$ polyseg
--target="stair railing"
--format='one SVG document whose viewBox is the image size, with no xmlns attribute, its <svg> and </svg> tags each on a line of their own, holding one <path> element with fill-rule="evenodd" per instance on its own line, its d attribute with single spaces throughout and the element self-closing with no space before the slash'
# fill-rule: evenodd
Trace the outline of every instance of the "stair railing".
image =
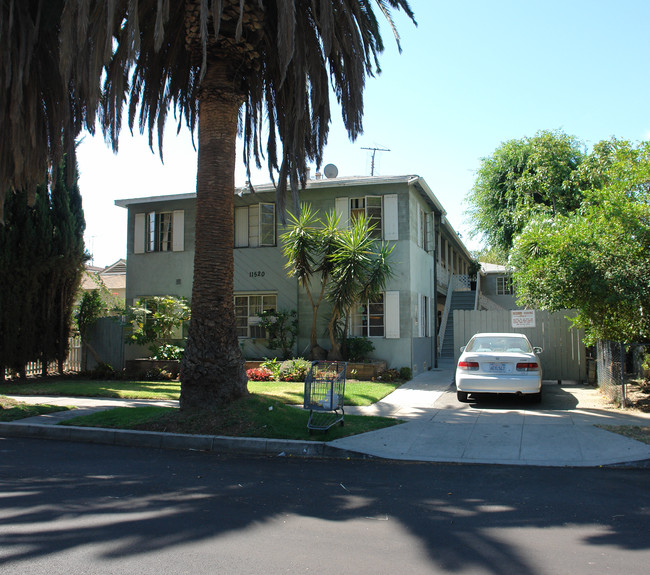
<svg viewBox="0 0 650 575">
<path fill-rule="evenodd" d="M 454 279 L 454 275 L 450 274 L 444 311 L 443 312 L 438 337 L 438 355 L 440 355 L 443 346 L 447 323 L 451 306 L 451 302 L 453 294 L 452 286 Z"/>
</svg>

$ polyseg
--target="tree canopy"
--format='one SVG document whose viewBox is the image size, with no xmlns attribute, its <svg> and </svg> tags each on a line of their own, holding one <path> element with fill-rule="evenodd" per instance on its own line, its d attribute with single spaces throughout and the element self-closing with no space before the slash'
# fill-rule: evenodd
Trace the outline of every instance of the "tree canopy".
<svg viewBox="0 0 650 575">
<path fill-rule="evenodd" d="M 491 156 L 483 159 L 474 185 L 467 199 L 468 208 L 466 212 L 473 227 L 472 236 L 480 235 L 486 248 L 492 249 L 503 258 L 511 248 L 515 237 L 523 230 L 529 220 L 537 215 L 569 214 L 580 206 L 581 196 L 581 184 L 575 173 L 585 158 L 582 142 L 559 131 L 540 131 L 535 136 L 511 140 L 500 145 Z"/>
<path fill-rule="evenodd" d="M 650 307 L 650 175 L 650 142 L 635 146 L 628 142 L 615 139 L 598 143 L 580 168 L 580 177 L 594 186 L 585 192 L 580 208 L 572 213 L 557 215 L 553 218 L 539 215 L 532 219 L 514 243 L 510 258 L 520 304 L 549 310 L 576 309 L 578 313 L 575 323 L 585 328 L 588 341 L 607 339 L 626 342 L 644 340 L 650 337 L 648 314 Z"/>
</svg>

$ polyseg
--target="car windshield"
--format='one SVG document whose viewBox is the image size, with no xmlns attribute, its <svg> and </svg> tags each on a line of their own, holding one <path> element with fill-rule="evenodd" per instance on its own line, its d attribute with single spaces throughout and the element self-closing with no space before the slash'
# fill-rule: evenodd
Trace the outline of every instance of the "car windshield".
<svg viewBox="0 0 650 575">
<path fill-rule="evenodd" d="M 474 352 L 518 352 L 531 353 L 532 349 L 527 339 L 517 337 L 497 336 L 481 336 L 472 338 L 468 344 L 465 351 Z"/>
</svg>

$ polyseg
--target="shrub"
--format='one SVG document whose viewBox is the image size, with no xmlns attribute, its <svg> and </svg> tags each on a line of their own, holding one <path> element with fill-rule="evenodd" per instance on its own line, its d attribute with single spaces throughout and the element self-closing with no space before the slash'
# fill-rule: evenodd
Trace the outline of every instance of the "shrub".
<svg viewBox="0 0 650 575">
<path fill-rule="evenodd" d="M 159 346 L 151 346 L 149 351 L 152 351 L 152 359 L 157 360 L 172 360 L 181 361 L 183 356 L 184 348 L 176 345 L 170 344 L 163 344 Z"/>
<path fill-rule="evenodd" d="M 273 374 L 270 370 L 264 367 L 260 367 L 258 368 L 254 368 L 247 370 L 247 376 L 249 380 L 254 381 L 270 381 L 274 379 Z"/>
<path fill-rule="evenodd" d="M 261 367 L 265 368 L 271 372 L 274 380 L 279 380 L 281 365 L 281 363 L 277 361 L 277 358 L 271 359 L 265 358 L 265 361 L 261 365 Z"/>
<path fill-rule="evenodd" d="M 374 344 L 369 339 L 361 337 L 355 337 L 353 338 L 347 338 L 345 344 L 347 352 L 347 357 L 348 361 L 359 362 L 365 361 L 370 353 L 375 350 Z"/>
<path fill-rule="evenodd" d="M 112 366 L 108 364 L 104 363 L 99 363 L 90 373 L 90 378 L 100 380 L 109 379 L 113 379 L 115 374 Z"/>
<path fill-rule="evenodd" d="M 302 358 L 295 358 L 297 359 L 287 360 L 282 363 L 280 368 L 279 377 L 280 381 L 286 381 L 303 382 L 305 379 L 311 367 L 311 362 Z"/>
<path fill-rule="evenodd" d="M 411 379 L 412 379 L 412 371 L 410 367 L 402 367 L 400 370 L 400 379 L 407 381 Z"/>
<path fill-rule="evenodd" d="M 140 379 L 147 381 L 170 381 L 176 379 L 176 376 L 172 373 L 157 367 L 153 367 L 143 372 L 141 372 Z"/>
<path fill-rule="evenodd" d="M 400 375 L 400 371 L 393 369 L 386 369 L 379 373 L 376 379 L 380 381 L 390 382 L 402 379 Z"/>
</svg>

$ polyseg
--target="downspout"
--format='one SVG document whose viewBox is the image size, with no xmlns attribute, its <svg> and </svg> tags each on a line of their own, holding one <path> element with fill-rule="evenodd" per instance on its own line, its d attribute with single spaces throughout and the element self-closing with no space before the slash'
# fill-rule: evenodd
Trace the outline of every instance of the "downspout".
<svg viewBox="0 0 650 575">
<path fill-rule="evenodd" d="M 439 218 L 433 211 L 433 297 L 432 301 L 433 305 L 433 320 L 434 326 L 432 337 L 432 350 L 433 364 L 435 368 L 438 368 L 438 350 L 437 346 L 438 338 L 438 325 L 437 300 L 437 285 L 438 249 L 438 240 L 437 225 Z"/>
</svg>

